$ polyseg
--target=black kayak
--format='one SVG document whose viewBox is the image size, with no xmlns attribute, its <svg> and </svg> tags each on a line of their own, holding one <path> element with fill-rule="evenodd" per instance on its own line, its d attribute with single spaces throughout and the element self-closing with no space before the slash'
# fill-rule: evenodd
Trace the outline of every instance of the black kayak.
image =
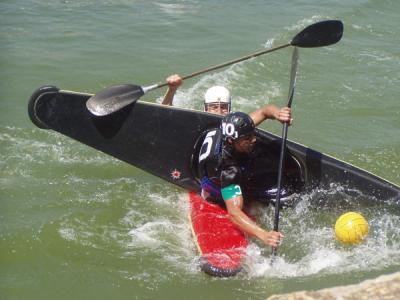
<svg viewBox="0 0 400 300">
<path fill-rule="evenodd" d="M 191 191 L 199 191 L 199 181 L 196 164 L 199 150 L 206 131 L 219 126 L 221 116 L 199 111 L 139 101 L 107 116 L 93 116 L 86 107 L 86 101 L 92 96 L 91 94 L 60 90 L 53 86 L 44 86 L 35 91 L 30 98 L 28 106 L 29 117 L 36 126 L 43 129 L 51 129 L 103 152 L 185 189 Z M 400 200 L 400 187 L 371 173 L 292 141 L 288 141 L 283 176 L 286 187 L 294 191 L 301 192 L 316 188 L 330 188 L 332 184 L 336 184 L 350 191 L 355 191 L 371 199 L 371 197 L 378 201 L 394 200 L 397 204 Z M 263 144 L 271 161 L 279 162 L 281 138 L 265 131 L 257 129 L 257 137 Z M 272 178 L 277 172 L 278 166 L 275 162 L 269 167 Z"/>
</svg>

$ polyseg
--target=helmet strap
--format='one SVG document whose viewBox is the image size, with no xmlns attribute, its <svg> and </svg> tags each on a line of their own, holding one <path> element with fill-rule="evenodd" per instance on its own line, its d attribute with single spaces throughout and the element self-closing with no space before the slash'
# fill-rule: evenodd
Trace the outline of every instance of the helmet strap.
<svg viewBox="0 0 400 300">
<path fill-rule="evenodd" d="M 228 137 L 229 138 L 225 138 L 227 139 L 225 140 L 227 144 L 233 145 L 234 144 L 234 140 L 232 138 Z"/>
<path fill-rule="evenodd" d="M 207 106 L 214 103 L 218 103 L 219 105 L 220 108 L 221 106 L 221 104 L 227 104 L 228 106 L 228 113 L 232 112 L 231 111 L 231 105 L 230 101 L 229 103 L 218 101 L 219 102 L 208 103 L 204 102 L 204 111 L 207 111 Z"/>
</svg>

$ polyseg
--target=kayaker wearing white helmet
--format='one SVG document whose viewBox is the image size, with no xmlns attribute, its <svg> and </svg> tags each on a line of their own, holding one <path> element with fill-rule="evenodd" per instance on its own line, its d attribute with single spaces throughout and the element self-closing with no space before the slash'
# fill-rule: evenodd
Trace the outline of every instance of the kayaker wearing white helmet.
<svg viewBox="0 0 400 300">
<path fill-rule="evenodd" d="M 204 99 L 204 111 L 217 114 L 224 116 L 231 112 L 231 96 L 229 90 L 222 86 L 213 86 L 206 91 Z M 287 107 L 280 108 L 272 104 L 268 104 L 263 106 L 250 114 L 256 116 L 256 126 L 262 117 L 268 114 L 267 118 L 280 120 L 285 119 L 289 116 L 291 125 L 292 121 L 291 116 L 291 109 Z M 161 104 L 172 106 L 173 104 L 173 99 L 177 89 L 183 82 L 182 78 L 178 74 L 174 74 L 167 77 L 166 81 L 168 84 L 168 89 Z"/>
<path fill-rule="evenodd" d="M 230 93 L 228 89 L 222 86 L 213 86 L 206 91 L 204 98 L 204 111 L 217 114 L 224 115 L 228 114 L 231 109 L 231 98 Z M 166 93 L 162 102 L 163 105 L 172 105 L 174 96 L 178 88 L 183 82 L 182 78 L 179 75 L 176 74 L 169 76 L 166 80 L 168 84 L 168 89 Z"/>
<path fill-rule="evenodd" d="M 214 86 L 209 88 L 205 94 L 204 99 L 204 110 L 208 112 L 217 114 L 224 115 L 228 114 L 231 110 L 231 98 L 230 93 L 228 89 L 222 86 Z"/>
<path fill-rule="evenodd" d="M 225 116 L 222 120 L 220 129 L 211 129 L 207 134 L 199 153 L 199 172 L 201 181 L 202 197 L 207 201 L 225 205 L 233 223 L 245 232 L 257 237 L 267 245 L 277 247 L 283 236 L 280 232 L 266 231 L 260 227 L 242 211 L 244 207 L 244 196 L 246 196 L 248 205 L 251 200 L 256 200 L 260 193 L 265 200 L 271 190 L 265 189 L 260 191 L 251 186 L 250 182 L 255 179 L 254 175 L 268 176 L 268 167 L 262 146 L 256 144 L 256 138 L 254 132 L 255 127 L 268 119 L 273 119 L 291 125 L 292 121 L 291 109 L 287 107 L 280 108 L 271 104 L 266 105 L 256 110 L 248 115 L 241 112 L 231 113 L 231 98 L 230 93 L 224 86 L 213 86 L 205 92 L 204 111 Z M 174 96 L 177 89 L 183 82 L 181 77 L 177 74 L 167 77 L 169 87 L 162 104 L 167 105 L 172 105 Z M 274 178 L 268 181 L 275 185 Z M 222 149 L 224 149 L 227 155 L 223 156 Z M 259 172 L 260 169 L 267 172 Z M 241 165 L 245 162 L 245 166 Z"/>
</svg>

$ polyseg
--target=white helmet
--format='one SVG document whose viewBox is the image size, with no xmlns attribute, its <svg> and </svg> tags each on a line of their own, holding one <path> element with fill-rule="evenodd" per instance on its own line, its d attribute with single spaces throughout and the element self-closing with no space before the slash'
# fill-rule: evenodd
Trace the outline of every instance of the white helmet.
<svg viewBox="0 0 400 300">
<path fill-rule="evenodd" d="M 205 99 L 204 103 L 206 104 L 213 103 L 218 103 L 218 102 L 222 103 L 226 103 L 230 104 L 231 100 L 230 93 L 228 89 L 222 86 L 213 86 L 207 90 L 204 97 Z"/>
</svg>

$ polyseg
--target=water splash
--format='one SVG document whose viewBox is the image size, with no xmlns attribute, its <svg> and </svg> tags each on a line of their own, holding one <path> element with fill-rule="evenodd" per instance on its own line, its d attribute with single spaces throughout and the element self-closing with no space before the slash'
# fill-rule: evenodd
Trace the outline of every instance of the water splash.
<svg viewBox="0 0 400 300">
<path fill-rule="evenodd" d="M 297 196 L 300 200 L 293 209 L 288 209 L 283 212 L 281 228 L 285 235 L 283 243 L 279 249 L 279 256 L 274 259 L 274 263 L 271 265 L 270 250 L 253 241 L 247 251 L 247 257 L 245 262 L 246 276 L 250 278 L 261 277 L 293 278 L 311 276 L 319 276 L 350 273 L 356 271 L 364 271 L 379 270 L 392 265 L 398 265 L 400 261 L 400 213 L 398 205 L 389 202 L 381 203 L 376 199 L 367 199 L 362 193 L 352 190 L 351 197 L 346 192 L 347 188 L 337 185 L 332 185 L 330 189 L 316 189 L 309 193 Z M 337 218 L 345 211 L 357 210 L 366 217 L 370 225 L 370 232 L 366 241 L 360 245 L 350 246 L 344 246 L 335 240 L 334 225 Z M 266 227 L 272 226 L 272 211 L 270 210 L 263 215 L 264 223 L 270 224 Z"/>
</svg>

